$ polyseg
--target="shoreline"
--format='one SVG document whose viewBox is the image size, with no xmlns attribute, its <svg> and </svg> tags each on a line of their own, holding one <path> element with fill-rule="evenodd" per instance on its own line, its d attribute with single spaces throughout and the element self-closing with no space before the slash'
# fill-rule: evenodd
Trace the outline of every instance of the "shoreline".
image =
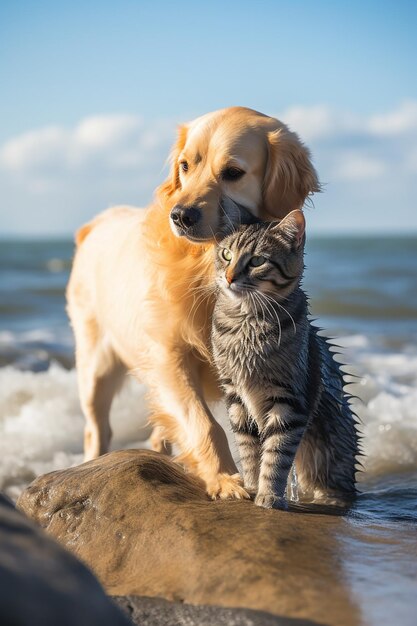
<svg viewBox="0 0 417 626">
<path fill-rule="evenodd" d="M 161 597 L 192 605 L 209 605 L 260 610 L 279 616 L 335 626 L 415 624 L 415 599 L 417 595 L 417 538 L 414 524 L 363 520 L 353 517 L 306 513 L 298 506 L 299 513 L 260 509 L 248 501 L 210 501 L 200 486 L 167 458 L 150 451 L 125 450 L 107 454 L 94 461 L 66 470 L 54 472 L 38 479 L 22 494 L 17 505 L 93 569 L 109 595 Z"/>
</svg>

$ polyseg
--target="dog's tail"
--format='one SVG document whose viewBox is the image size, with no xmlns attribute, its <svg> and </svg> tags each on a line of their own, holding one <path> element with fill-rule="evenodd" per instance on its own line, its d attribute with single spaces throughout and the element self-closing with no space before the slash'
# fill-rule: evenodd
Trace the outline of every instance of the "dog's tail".
<svg viewBox="0 0 417 626">
<path fill-rule="evenodd" d="M 91 232 L 95 229 L 97 225 L 115 216 L 125 213 L 131 216 L 132 212 L 132 207 L 123 205 L 109 208 L 95 216 L 90 222 L 88 222 L 82 226 L 76 231 L 75 238 L 76 248 L 80 247 L 81 245 Z"/>
<path fill-rule="evenodd" d="M 78 248 L 88 235 L 90 233 L 94 226 L 94 221 L 93 221 L 84 225 L 76 231 L 75 237 L 75 241 L 77 248 Z"/>
<path fill-rule="evenodd" d="M 76 231 L 75 238 L 76 247 L 78 248 L 83 242 L 94 228 L 96 227 L 98 223 L 102 222 L 106 215 L 111 212 L 115 209 L 109 209 L 99 214 L 95 217 L 89 222 L 88 222 L 82 226 Z"/>
</svg>

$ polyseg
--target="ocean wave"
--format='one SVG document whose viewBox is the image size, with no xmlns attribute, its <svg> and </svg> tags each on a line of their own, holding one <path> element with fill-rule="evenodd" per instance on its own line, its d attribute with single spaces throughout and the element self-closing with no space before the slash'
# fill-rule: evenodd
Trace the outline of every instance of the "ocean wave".
<svg viewBox="0 0 417 626">
<path fill-rule="evenodd" d="M 12 497 L 16 497 L 21 489 L 39 474 L 82 462 L 82 448 L 84 421 L 79 404 L 75 370 L 68 371 L 54 362 L 47 371 L 38 373 L 18 370 L 10 366 L 0 369 L 0 488 Z M 144 387 L 129 379 L 122 392 L 115 400 L 112 412 L 112 425 L 114 432 L 113 446 L 117 448 L 129 445 L 137 445 L 137 441 L 146 441 L 151 431 L 146 427 L 147 413 Z"/>
<path fill-rule="evenodd" d="M 400 352 L 388 352 L 376 347 L 368 338 L 362 335 L 340 338 L 339 343 L 344 349 L 344 361 L 355 364 L 347 369 L 353 373 L 355 377 L 346 377 L 350 383 L 346 389 L 356 397 L 352 402 L 353 407 L 361 422 L 360 429 L 363 436 L 362 445 L 364 453 L 363 463 L 365 470 L 360 480 L 364 482 L 384 474 L 417 470 L 417 422 L 416 417 L 417 395 L 417 350 L 415 346 L 403 346 Z"/>
<path fill-rule="evenodd" d="M 84 421 L 79 404 L 75 369 L 64 368 L 52 355 L 58 350 L 57 345 L 72 355 L 73 345 L 70 331 L 37 330 L 18 333 L 0 332 L 0 348 L 21 346 L 22 358 L 28 355 L 28 347 L 32 346 L 31 358 L 38 362 L 26 362 L 31 368 L 22 367 L 22 361 L 17 359 L 10 365 L 0 368 L 0 488 L 15 497 L 23 487 L 39 474 L 81 462 Z M 345 366 L 348 391 L 359 398 L 353 400 L 353 407 L 361 421 L 365 469 L 360 479 L 363 484 L 381 475 L 417 470 L 417 345 L 403 345 L 395 352 L 361 334 L 338 338 L 337 360 L 354 364 Z M 112 408 L 113 448 L 132 446 L 147 446 L 150 429 L 146 426 L 148 414 L 145 398 L 146 388 L 128 377 L 123 390 L 116 399 Z M 216 417 L 228 428 L 224 408 L 216 407 Z M 236 447 L 229 431 L 229 441 L 236 456 Z M 37 371 L 42 360 L 46 362 L 45 371 Z"/>
<path fill-rule="evenodd" d="M 0 366 L 11 365 L 18 369 L 32 371 L 43 371 L 48 369 L 52 362 L 56 361 L 68 369 L 74 365 L 74 344 L 72 332 L 68 325 L 60 325 L 56 328 L 39 328 L 17 332 L 8 330 L 0 331 Z"/>
<path fill-rule="evenodd" d="M 67 370 L 53 360 L 48 370 L 40 372 L 23 371 L 9 365 L 0 369 L 0 488 L 15 497 L 22 488 L 38 474 L 81 462 L 84 421 L 79 404 L 75 370 Z M 347 375 L 349 392 L 361 398 L 353 401 L 353 406 L 362 423 L 364 458 L 364 471 L 359 480 L 364 483 L 382 475 L 400 472 L 417 471 L 417 347 L 404 347 L 400 353 L 384 352 L 382 348 L 376 348 L 364 334 L 340 338 L 337 343 L 343 347 L 343 361 L 355 364 L 346 368 L 353 375 Z M 128 446 L 145 446 L 151 430 L 146 426 L 148 415 L 144 387 L 128 377 L 124 388 L 112 407 L 113 449 Z M 223 424 L 227 424 L 224 409 L 217 407 L 214 412 Z M 44 332 L 25 335 L 26 339 L 47 339 Z M 14 339 L 14 335 L 7 337 L 3 334 L 0 339 Z M 50 341 L 57 338 L 52 334 L 47 335 Z M 228 432 L 234 454 L 236 449 Z"/>
</svg>

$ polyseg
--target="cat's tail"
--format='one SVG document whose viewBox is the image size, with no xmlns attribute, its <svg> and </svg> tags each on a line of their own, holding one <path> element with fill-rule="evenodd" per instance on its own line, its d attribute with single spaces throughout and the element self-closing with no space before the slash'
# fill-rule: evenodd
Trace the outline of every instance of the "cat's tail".
<svg viewBox="0 0 417 626">
<path fill-rule="evenodd" d="M 356 474 L 360 469 L 360 457 L 362 453 L 360 446 L 359 420 L 351 408 L 351 395 L 344 390 L 345 380 L 339 364 L 333 358 L 334 354 L 330 350 L 331 344 L 323 337 L 317 335 L 317 331 L 313 328 L 312 341 L 315 345 L 315 358 L 318 362 L 313 365 L 319 368 L 321 375 L 317 406 L 301 443 L 297 460 L 297 469 L 302 489 L 313 493 L 316 499 L 332 497 L 350 499 L 356 495 Z"/>
</svg>

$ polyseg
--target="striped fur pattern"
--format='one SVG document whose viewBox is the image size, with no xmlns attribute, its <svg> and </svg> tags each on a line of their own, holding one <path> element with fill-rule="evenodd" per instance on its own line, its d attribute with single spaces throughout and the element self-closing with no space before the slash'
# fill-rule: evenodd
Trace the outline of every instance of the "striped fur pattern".
<svg viewBox="0 0 417 626">
<path fill-rule="evenodd" d="M 295 460 L 299 487 L 302 493 L 315 501 L 330 503 L 345 502 L 355 495 L 355 467 L 358 445 L 355 418 L 350 409 L 349 398 L 343 391 L 343 376 L 329 349 L 329 345 L 308 319 L 308 303 L 306 295 L 300 286 L 304 265 L 303 255 L 305 222 L 302 211 L 294 211 L 278 223 L 260 223 L 243 227 L 223 240 L 216 251 L 216 270 L 217 298 L 213 316 L 212 339 L 213 356 L 224 392 L 231 424 L 239 449 L 245 487 L 256 494 L 255 504 L 269 508 L 286 508 L 285 493 L 289 472 Z"/>
</svg>

